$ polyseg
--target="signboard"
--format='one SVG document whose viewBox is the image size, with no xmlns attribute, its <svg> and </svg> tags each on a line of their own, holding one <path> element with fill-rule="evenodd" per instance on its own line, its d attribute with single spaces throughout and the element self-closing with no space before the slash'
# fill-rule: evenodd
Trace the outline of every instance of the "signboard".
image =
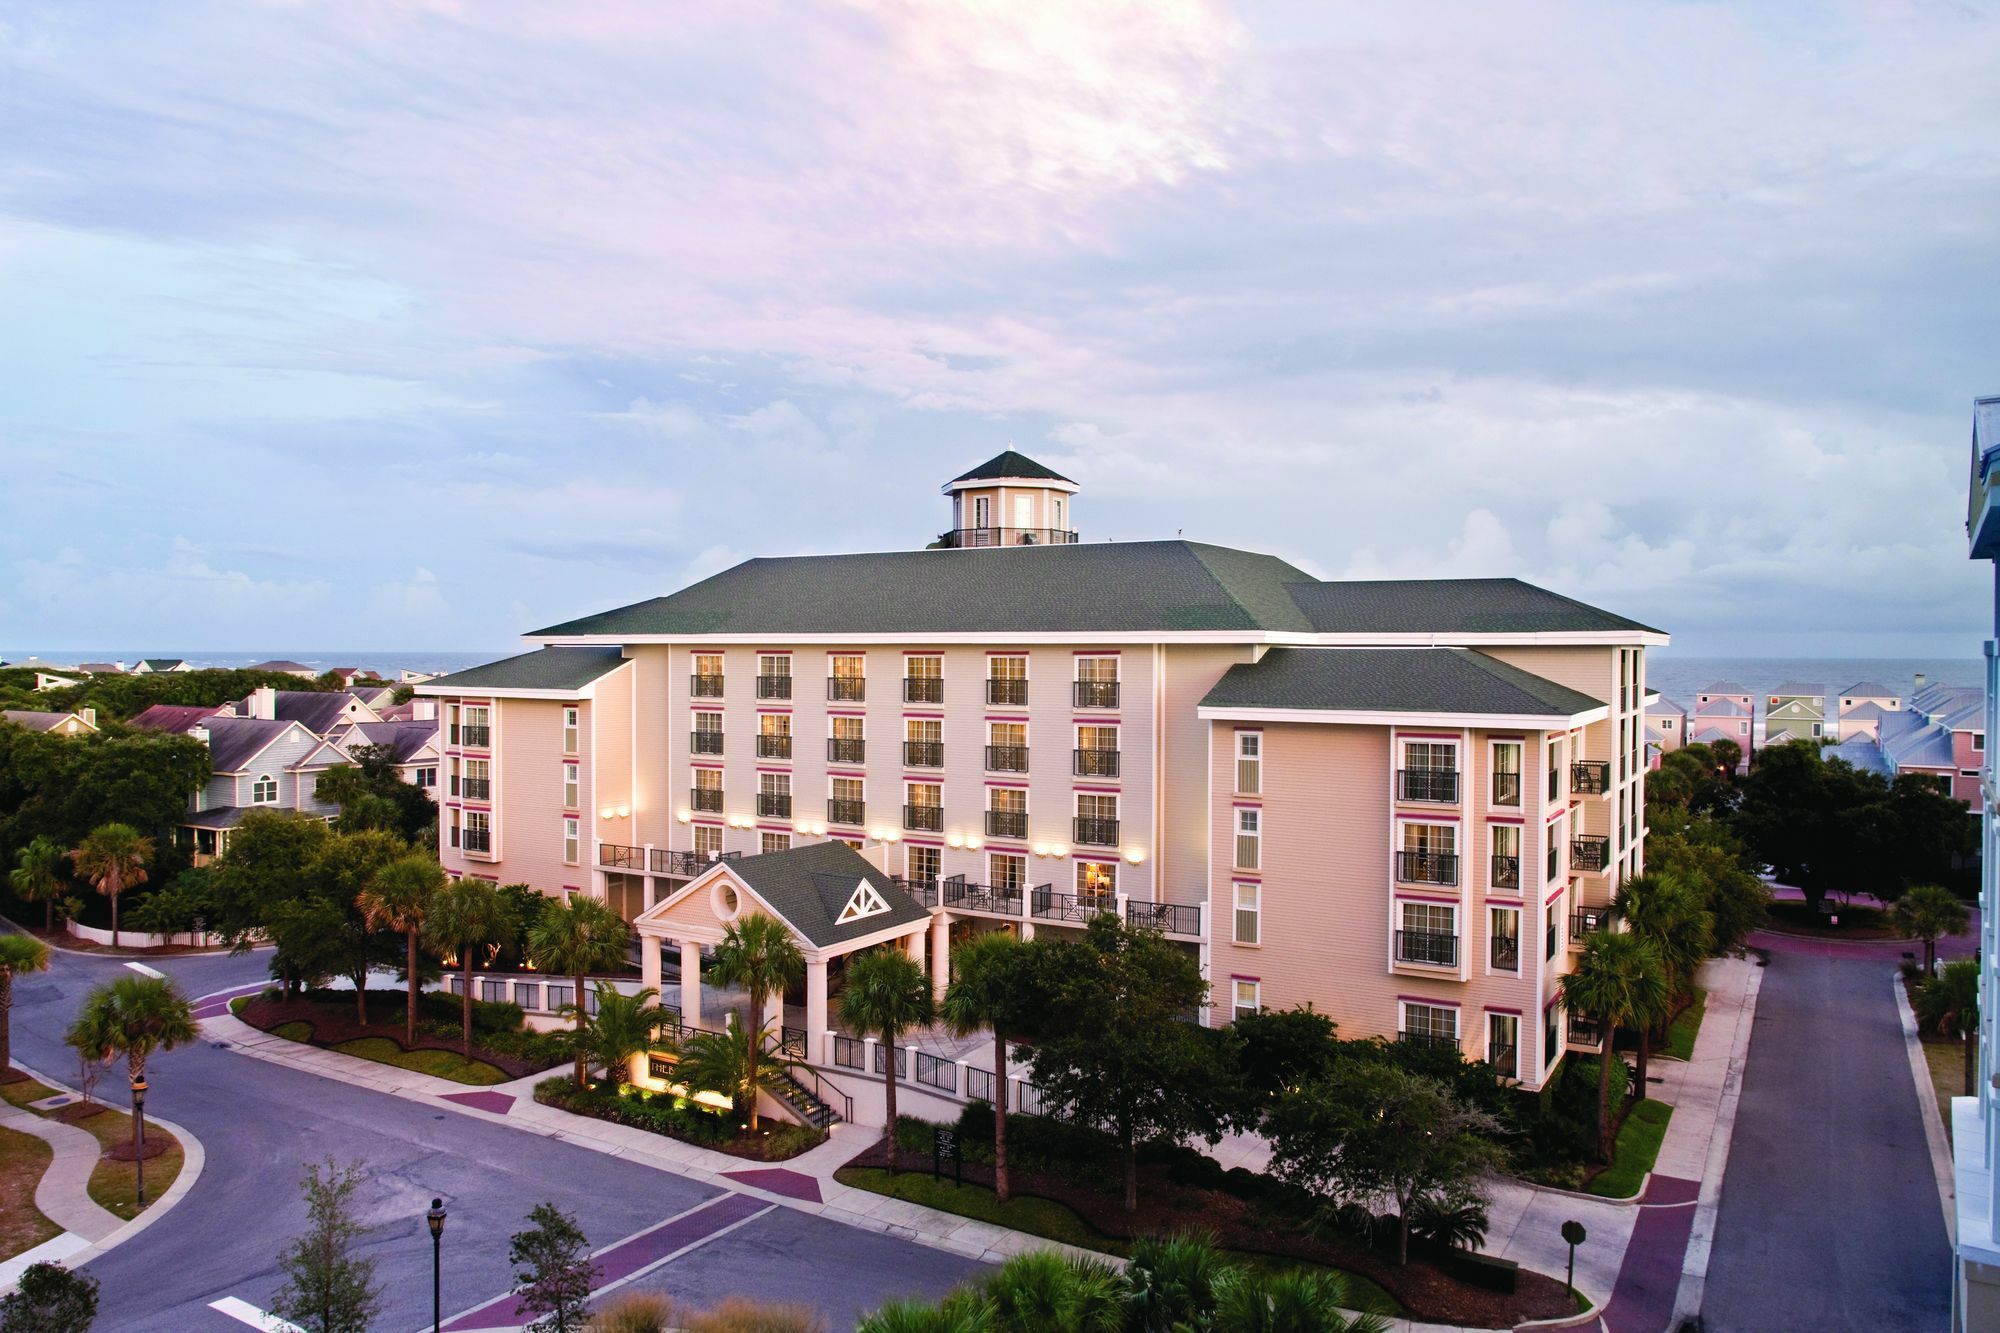
<svg viewBox="0 0 2000 1333">
<path fill-rule="evenodd" d="M 954 1184 L 962 1184 L 962 1158 L 958 1131 L 953 1127 L 940 1126 L 934 1130 L 933 1163 L 933 1180 L 939 1179 L 942 1164 L 948 1160 L 954 1165 Z"/>
</svg>

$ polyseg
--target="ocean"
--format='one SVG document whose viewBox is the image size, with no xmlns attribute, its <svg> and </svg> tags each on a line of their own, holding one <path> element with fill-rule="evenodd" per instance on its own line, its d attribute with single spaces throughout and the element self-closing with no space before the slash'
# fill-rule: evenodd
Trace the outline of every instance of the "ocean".
<svg viewBox="0 0 2000 1333">
<path fill-rule="evenodd" d="M 0 650 L 0 659 L 13 666 L 31 665 L 31 659 L 64 665 L 86 662 L 123 661 L 129 669 L 140 657 L 183 658 L 196 668 L 241 668 L 272 660 L 291 660 L 320 672 L 337 666 L 369 669 L 392 681 L 402 669 L 438 674 L 486 663 L 526 650 L 525 645 L 511 650 L 503 649 L 487 652 L 437 651 L 414 652 L 394 651 L 278 650 L 263 652 L 221 652 L 147 648 L 143 651 L 98 649 Z"/>
</svg>

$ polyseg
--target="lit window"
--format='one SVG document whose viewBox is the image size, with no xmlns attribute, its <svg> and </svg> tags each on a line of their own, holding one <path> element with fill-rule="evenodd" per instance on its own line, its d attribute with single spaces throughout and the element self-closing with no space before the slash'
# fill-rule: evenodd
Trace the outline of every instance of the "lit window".
<svg viewBox="0 0 2000 1333">
<path fill-rule="evenodd" d="M 1261 982 L 1256 980 L 1239 978 L 1233 981 L 1233 1019 L 1238 1020 L 1254 1016 L 1261 1010 Z"/>
<path fill-rule="evenodd" d="M 791 846 L 791 835 L 782 832 L 762 831 L 760 837 L 760 851 L 765 854 L 789 850 Z"/>
</svg>

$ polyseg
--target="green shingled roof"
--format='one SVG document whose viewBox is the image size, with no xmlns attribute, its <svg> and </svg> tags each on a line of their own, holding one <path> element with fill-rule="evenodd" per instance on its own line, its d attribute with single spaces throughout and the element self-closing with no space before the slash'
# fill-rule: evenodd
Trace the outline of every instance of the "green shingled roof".
<svg viewBox="0 0 2000 1333">
<path fill-rule="evenodd" d="M 889 927 L 929 920 L 930 913 L 884 873 L 842 841 L 826 841 L 722 862 L 815 947 L 825 947 L 873 934 Z M 842 923 L 837 918 L 861 881 L 865 880 L 873 886 L 890 910 Z"/>
<path fill-rule="evenodd" d="M 1603 702 L 1479 652 L 1463 649 L 1276 648 L 1266 652 L 1258 662 L 1232 666 L 1201 701 L 1202 707 L 1569 717 L 1603 707 Z"/>
<path fill-rule="evenodd" d="M 947 487 L 967 482 L 990 480 L 1027 480 L 1056 481 L 1075 484 L 1072 480 L 1010 448 L 995 457 L 955 478 Z"/>
<path fill-rule="evenodd" d="M 1295 601 L 1317 631 L 1332 632 L 1426 633 L 1542 633 L 1588 631 L 1661 632 L 1637 622 L 1516 579 L 1515 578 L 1316 582 L 1291 590 Z"/>
<path fill-rule="evenodd" d="M 419 688 L 425 693 L 449 692 L 453 690 L 508 689 L 578 690 L 607 674 L 622 662 L 622 650 L 615 646 L 570 646 L 545 648 L 453 673 L 425 683 Z"/>
</svg>

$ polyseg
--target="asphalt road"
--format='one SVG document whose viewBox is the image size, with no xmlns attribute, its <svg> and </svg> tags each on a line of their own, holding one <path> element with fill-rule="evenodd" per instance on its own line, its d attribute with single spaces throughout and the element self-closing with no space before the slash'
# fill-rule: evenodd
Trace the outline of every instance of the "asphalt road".
<svg viewBox="0 0 2000 1333">
<path fill-rule="evenodd" d="M 422 1217 L 433 1195 L 443 1197 L 450 1215 L 444 1239 L 443 1304 L 446 1316 L 504 1293 L 510 1284 L 506 1241 L 534 1204 L 551 1199 L 575 1214 L 594 1247 L 610 1244 L 716 1196 L 714 1187 L 594 1151 L 277 1066 L 203 1044 L 150 1060 L 148 1111 L 185 1127 L 202 1140 L 208 1159 L 197 1185 L 161 1221 L 87 1266 L 102 1285 L 98 1330 L 243 1329 L 208 1305 L 230 1295 L 265 1309 L 281 1282 L 275 1256 L 305 1225 L 297 1184 L 304 1163 L 328 1159 L 362 1164 L 360 1208 L 369 1230 L 362 1252 L 375 1260 L 387 1297 L 380 1328 L 430 1327 L 431 1243 Z M 639 1281 L 700 1303 L 728 1293 L 806 1301 L 841 1328 L 894 1295 L 943 1293 L 979 1266 L 937 1250 L 780 1208 L 706 1241 Z M 88 987 L 125 969 L 117 960 L 58 953 L 50 972 L 16 982 L 13 1023 L 15 1060 L 74 1086 L 75 1062 L 60 1038 Z M 263 979 L 265 958 L 197 956 L 150 961 L 194 996 Z M 115 1098 L 123 1077 L 106 1076 L 97 1091 Z"/>
<path fill-rule="evenodd" d="M 1892 961 L 1786 950 L 1780 943 L 1763 980 L 1720 1204 L 1702 1311 L 1706 1333 L 1779 1333 L 1783 1330 L 1943 1330 L 1949 1327 L 1951 1255 L 1917 1097 L 1891 988 Z"/>
</svg>

